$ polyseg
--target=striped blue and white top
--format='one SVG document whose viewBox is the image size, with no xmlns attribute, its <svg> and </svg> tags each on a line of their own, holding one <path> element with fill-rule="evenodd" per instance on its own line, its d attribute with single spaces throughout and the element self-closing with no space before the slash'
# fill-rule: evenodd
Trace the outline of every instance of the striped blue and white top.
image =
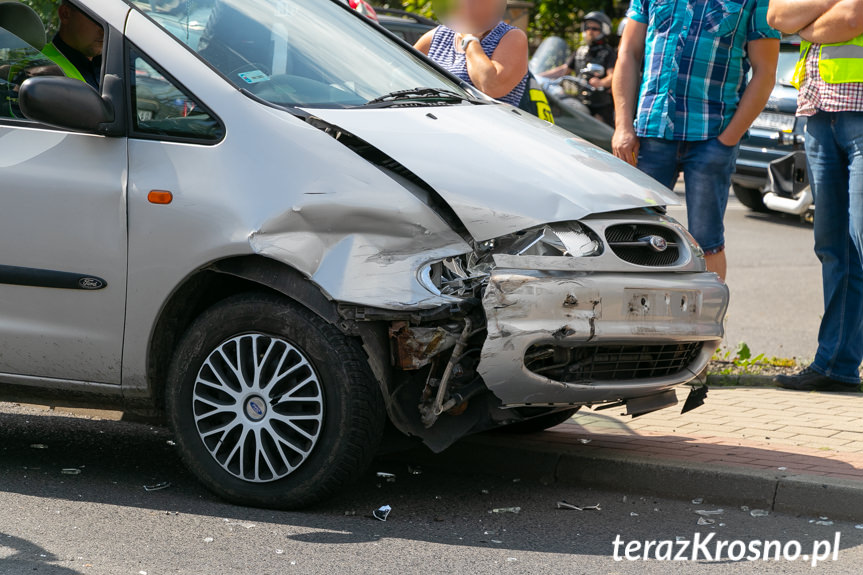
<svg viewBox="0 0 863 575">
<path fill-rule="evenodd" d="M 439 65 L 457 77 L 472 85 L 473 85 L 468 72 L 465 54 L 456 50 L 455 43 L 456 32 L 445 26 L 440 26 L 435 29 L 428 56 Z M 491 58 L 494 52 L 504 35 L 516 27 L 501 22 L 494 28 L 481 40 L 480 45 L 487 56 Z M 505 96 L 497 99 L 518 107 L 526 86 L 528 77 L 526 73 L 525 76 L 513 90 Z"/>
</svg>

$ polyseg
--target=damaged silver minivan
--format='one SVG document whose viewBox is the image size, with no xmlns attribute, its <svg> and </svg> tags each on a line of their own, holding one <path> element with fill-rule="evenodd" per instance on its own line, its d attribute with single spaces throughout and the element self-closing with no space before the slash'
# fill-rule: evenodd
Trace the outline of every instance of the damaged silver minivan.
<svg viewBox="0 0 863 575">
<path fill-rule="evenodd" d="M 0 116 L 0 399 L 104 407 L 169 419 L 184 461 L 206 486 L 235 503 L 287 508 L 303 506 L 334 493 L 362 472 L 378 448 L 386 423 L 438 451 L 468 434 L 512 424 L 538 430 L 561 422 L 582 406 L 619 406 L 633 416 L 676 404 L 674 387 L 691 381 L 705 367 L 721 338 L 729 291 L 705 266 L 702 252 L 684 228 L 664 213 L 676 197 L 648 177 L 571 134 L 475 92 L 337 1 L 328 0 L 73 0 L 105 30 L 101 91 L 64 76 L 40 52 L 39 37 L 2 22 L 0 60 L 6 104 Z"/>
</svg>

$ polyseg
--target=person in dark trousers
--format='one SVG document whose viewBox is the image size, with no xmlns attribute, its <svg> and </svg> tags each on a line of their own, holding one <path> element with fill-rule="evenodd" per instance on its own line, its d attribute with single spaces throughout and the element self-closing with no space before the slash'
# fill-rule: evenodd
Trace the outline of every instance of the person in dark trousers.
<svg viewBox="0 0 863 575">
<path fill-rule="evenodd" d="M 568 75 L 578 75 L 590 64 L 598 64 L 604 68 L 604 74 L 588 77 L 588 83 L 597 90 L 591 94 L 589 109 L 592 115 L 612 126 L 614 125 L 614 106 L 611 92 L 614 70 L 617 58 L 617 50 L 610 44 L 611 28 L 611 21 L 607 15 L 599 11 L 594 11 L 587 14 L 582 23 L 582 35 L 583 43 L 570 57 L 565 64 L 547 71 L 541 75 L 546 78 L 556 78 Z"/>
<path fill-rule="evenodd" d="M 104 35 L 104 28 L 92 19 L 79 8 L 68 0 L 64 0 L 58 10 L 60 25 L 59 29 L 53 40 L 43 48 L 43 54 L 60 66 L 66 76 L 82 80 L 98 91 L 100 86 Z"/>
<path fill-rule="evenodd" d="M 673 188 L 680 172 L 684 173 L 688 229 L 704 250 L 708 269 L 724 279 L 726 274 L 724 218 L 739 142 L 764 107 L 775 85 L 780 33 L 766 23 L 768 0 L 678 0 L 674 2 L 651 0 L 632 0 L 619 50 L 613 88 L 616 116 L 612 148 L 616 156 L 637 167 L 667 187 Z"/>
<path fill-rule="evenodd" d="M 859 17 L 863 4 L 858 0 L 770 0 L 768 22 L 785 33 L 797 33 L 802 38 L 800 59 L 793 80 L 799 89 L 797 115 L 806 117 L 805 146 L 810 182 L 816 205 L 814 225 L 815 251 L 822 265 L 824 311 L 818 335 L 818 350 L 812 363 L 797 374 L 777 376 L 776 381 L 783 388 L 807 391 L 860 391 L 860 366 L 863 361 L 863 20 Z"/>
</svg>

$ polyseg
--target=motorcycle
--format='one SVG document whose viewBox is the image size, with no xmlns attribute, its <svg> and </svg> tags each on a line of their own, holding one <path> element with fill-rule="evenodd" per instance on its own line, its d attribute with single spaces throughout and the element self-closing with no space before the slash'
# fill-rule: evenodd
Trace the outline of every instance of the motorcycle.
<svg viewBox="0 0 863 575">
<path fill-rule="evenodd" d="M 554 79 L 543 78 L 543 74 L 566 63 L 570 50 L 565 40 L 554 35 L 545 39 L 536 50 L 529 63 L 529 70 L 541 84 L 546 95 L 557 125 L 580 136 L 607 151 L 611 151 L 611 140 L 614 129 L 593 116 L 589 108 L 593 98 L 600 90 L 590 85 L 589 80 L 593 77 L 601 77 L 605 75 L 605 68 L 597 64 L 589 64 L 575 76 L 566 76 Z"/>
</svg>

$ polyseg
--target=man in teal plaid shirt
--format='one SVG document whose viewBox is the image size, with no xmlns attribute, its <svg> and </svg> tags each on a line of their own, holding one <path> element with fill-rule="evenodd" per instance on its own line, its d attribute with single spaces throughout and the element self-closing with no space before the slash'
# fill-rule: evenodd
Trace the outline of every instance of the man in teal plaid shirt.
<svg viewBox="0 0 863 575">
<path fill-rule="evenodd" d="M 723 220 L 739 142 L 766 103 L 775 83 L 780 34 L 766 23 L 768 0 L 632 0 L 628 13 L 629 19 L 621 41 L 613 86 L 616 111 L 616 125 L 612 144 L 615 155 L 632 164 L 671 189 L 681 171 L 684 175 L 689 230 L 705 251 L 708 269 L 725 278 L 726 269 L 724 227 Z"/>
</svg>

